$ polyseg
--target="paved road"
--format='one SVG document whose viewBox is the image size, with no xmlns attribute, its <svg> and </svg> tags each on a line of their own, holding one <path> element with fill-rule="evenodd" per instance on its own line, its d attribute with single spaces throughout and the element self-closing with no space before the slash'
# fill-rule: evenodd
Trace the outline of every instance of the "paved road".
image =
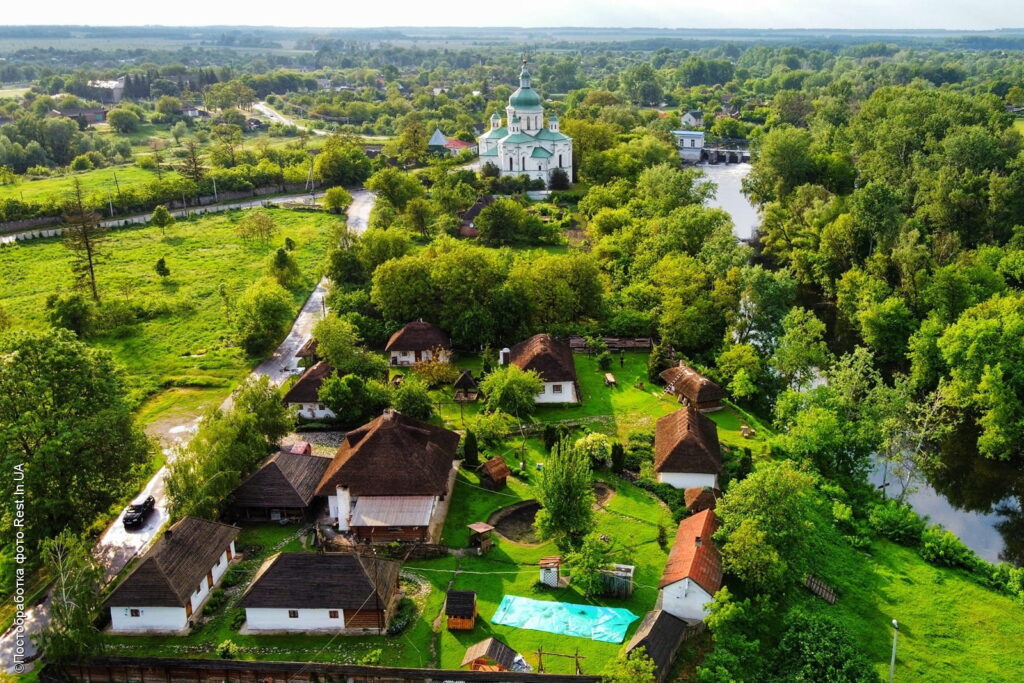
<svg viewBox="0 0 1024 683">
<path fill-rule="evenodd" d="M 168 470 L 165 466 L 159 470 L 138 496 L 152 495 L 156 502 L 155 510 L 142 529 L 126 532 L 120 515 L 99 539 L 94 551 L 105 567 L 105 580 L 112 580 L 137 555 L 144 551 L 167 520 L 165 482 Z M 295 353 L 310 337 L 313 328 L 325 311 L 324 298 L 327 292 L 327 278 L 320 281 L 299 313 L 288 335 L 269 358 L 253 370 L 253 376 L 266 375 L 276 385 L 280 385 L 295 372 Z M 354 190 L 352 194 L 353 202 L 348 211 L 347 222 L 352 232 L 361 233 L 366 229 L 375 196 L 367 190 Z M 187 443 L 198 427 L 198 417 L 192 422 L 174 427 L 170 431 L 175 442 L 171 444 L 162 444 L 168 460 L 172 459 L 177 448 Z M 15 673 L 13 666 L 14 648 L 18 646 L 17 634 L 13 628 L 0 637 L 0 660 L 8 673 Z M 49 621 L 45 602 L 29 611 L 26 618 L 26 630 L 29 634 L 37 632 Z M 26 659 L 34 657 L 36 650 L 27 636 L 22 644 L 26 651 Z M 221 406 L 225 408 L 231 407 L 232 399 L 229 395 Z"/>
<path fill-rule="evenodd" d="M 293 126 L 297 128 L 306 130 L 315 135 L 328 135 L 326 131 L 313 128 L 297 123 L 292 119 L 284 115 L 272 108 L 265 102 L 260 102 L 253 105 L 254 109 L 265 116 L 272 121 L 288 126 Z"/>
</svg>

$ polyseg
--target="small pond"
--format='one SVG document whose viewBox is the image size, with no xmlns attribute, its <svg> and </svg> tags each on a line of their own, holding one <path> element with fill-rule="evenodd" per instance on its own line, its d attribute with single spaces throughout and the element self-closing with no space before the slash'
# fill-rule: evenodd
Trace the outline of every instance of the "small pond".
<svg viewBox="0 0 1024 683">
<path fill-rule="evenodd" d="M 535 499 L 518 503 L 499 510 L 492 515 L 488 521 L 500 535 L 516 543 L 531 544 L 537 544 L 541 542 L 534 527 L 534 522 L 537 513 L 542 507 Z"/>
</svg>

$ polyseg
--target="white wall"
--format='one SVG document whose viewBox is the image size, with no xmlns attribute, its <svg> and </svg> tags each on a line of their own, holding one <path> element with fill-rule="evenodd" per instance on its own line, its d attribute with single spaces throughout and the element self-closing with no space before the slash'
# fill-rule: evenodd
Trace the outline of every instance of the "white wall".
<svg viewBox="0 0 1024 683">
<path fill-rule="evenodd" d="M 340 531 L 345 531 L 349 530 L 349 522 L 348 518 L 351 511 L 352 502 L 349 492 L 347 488 L 337 487 L 336 494 L 328 497 L 329 514 L 331 518 L 336 519 L 338 523 L 338 527 Z"/>
<path fill-rule="evenodd" d="M 192 593 L 190 597 L 193 610 L 193 616 L 197 615 L 203 603 L 212 591 L 212 589 L 208 584 L 206 576 L 204 576 L 201 582 Z M 211 569 L 214 581 L 213 588 L 218 585 L 221 578 L 226 571 L 229 564 L 226 551 L 220 555 L 217 562 Z M 234 542 L 231 544 L 232 554 L 232 558 L 235 555 Z"/>
<path fill-rule="evenodd" d="M 329 609 L 298 609 L 298 618 L 292 618 L 288 616 L 289 609 L 271 608 L 246 608 L 247 629 L 251 631 L 281 631 L 288 630 L 301 631 L 324 630 L 339 630 L 344 628 L 344 613 L 341 607 L 336 609 L 338 617 L 333 619 L 329 617 Z"/>
<path fill-rule="evenodd" d="M 681 619 L 702 620 L 708 615 L 709 611 L 706 606 L 712 600 L 712 596 L 688 577 L 663 588 L 661 604 L 664 611 Z"/>
<path fill-rule="evenodd" d="M 140 617 L 130 617 L 131 607 L 111 606 L 110 609 L 113 632 L 169 631 L 177 631 L 185 629 L 187 625 L 186 611 L 184 607 L 137 607 Z"/>
<path fill-rule="evenodd" d="M 336 416 L 332 411 L 323 404 L 319 403 L 292 403 L 288 405 L 297 411 L 298 415 L 305 419 L 332 419 Z"/>
<path fill-rule="evenodd" d="M 404 366 L 416 364 L 415 351 L 391 351 L 389 361 L 392 366 Z M 420 359 L 426 361 L 432 359 L 433 355 L 432 350 L 422 350 Z M 443 349 L 440 357 L 446 361 L 450 358 L 450 354 Z"/>
<path fill-rule="evenodd" d="M 666 483 L 677 489 L 682 489 L 694 487 L 706 487 L 717 488 L 717 474 L 695 473 L 660 472 L 658 475 L 658 482 Z"/>
<path fill-rule="evenodd" d="M 545 382 L 543 391 L 535 397 L 535 403 L 575 403 L 579 401 L 575 390 L 575 383 L 570 381 L 564 382 Z M 561 393 L 555 393 L 554 386 L 561 386 Z"/>
</svg>

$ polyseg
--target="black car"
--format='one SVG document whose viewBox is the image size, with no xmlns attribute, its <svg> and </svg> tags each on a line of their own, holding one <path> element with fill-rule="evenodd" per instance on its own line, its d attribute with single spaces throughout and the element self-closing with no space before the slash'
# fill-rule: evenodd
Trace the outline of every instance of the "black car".
<svg viewBox="0 0 1024 683">
<path fill-rule="evenodd" d="M 141 527 L 144 523 L 146 518 L 153 509 L 155 505 L 155 500 L 151 495 L 141 502 L 135 503 L 128 506 L 124 513 L 123 522 L 125 529 L 135 529 Z"/>
</svg>

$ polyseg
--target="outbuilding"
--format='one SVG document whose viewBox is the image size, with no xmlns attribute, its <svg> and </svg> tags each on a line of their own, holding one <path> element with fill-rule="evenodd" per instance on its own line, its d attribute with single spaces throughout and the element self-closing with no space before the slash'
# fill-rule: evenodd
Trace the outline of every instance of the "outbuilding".
<svg viewBox="0 0 1024 683">
<path fill-rule="evenodd" d="M 659 482 L 666 483 L 678 489 L 711 487 L 718 489 L 718 476 L 722 473 L 721 453 L 716 424 L 710 419 L 690 406 L 658 419 L 655 428 L 655 445 L 654 469 Z"/>
<path fill-rule="evenodd" d="M 506 644 L 493 636 L 468 647 L 461 665 L 463 668 L 468 667 L 472 671 L 509 671 L 516 667 L 517 659 L 522 659 L 516 652 Z"/>
<path fill-rule="evenodd" d="M 491 458 L 481 464 L 479 471 L 482 485 L 491 490 L 499 490 L 505 488 L 510 471 L 503 457 L 499 455 Z"/>
<path fill-rule="evenodd" d="M 659 586 L 661 590 L 660 603 L 662 610 L 678 618 L 693 622 L 702 621 L 709 613 L 707 606 L 721 586 L 722 576 L 721 557 L 712 537 L 718 527 L 718 520 L 713 510 L 705 510 L 681 521 Z"/>
<path fill-rule="evenodd" d="M 477 615 L 477 600 L 475 591 L 457 590 L 451 590 L 446 593 L 445 613 L 447 629 L 452 630 L 470 630 L 474 628 Z"/>
<path fill-rule="evenodd" d="M 718 385 L 702 375 L 681 360 L 678 365 L 669 368 L 660 373 L 660 377 L 665 383 L 665 392 L 677 396 L 680 402 L 694 407 L 698 410 L 705 413 L 721 410 L 723 406 L 722 401 L 724 393 Z"/>
<path fill-rule="evenodd" d="M 315 496 L 317 486 L 331 462 L 330 458 L 301 453 L 280 451 L 265 458 L 255 472 L 245 479 L 231 494 L 231 506 L 239 519 L 252 520 L 264 520 L 297 519 L 305 517 Z"/>
</svg>

